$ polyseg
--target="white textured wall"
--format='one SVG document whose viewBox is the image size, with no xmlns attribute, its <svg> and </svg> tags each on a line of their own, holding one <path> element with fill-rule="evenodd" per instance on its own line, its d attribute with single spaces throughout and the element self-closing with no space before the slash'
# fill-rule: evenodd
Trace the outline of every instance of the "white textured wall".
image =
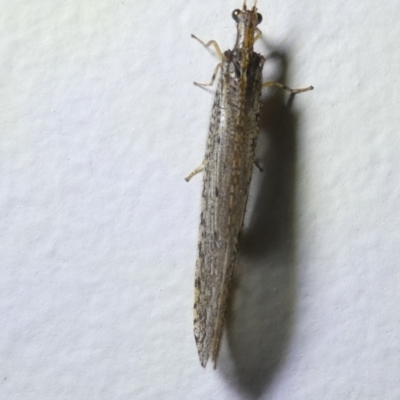
<svg viewBox="0 0 400 400">
<path fill-rule="evenodd" d="M 203 370 L 198 363 L 192 332 L 192 299 L 201 185 L 200 176 L 188 184 L 182 179 L 202 160 L 213 93 L 193 86 L 192 81 L 209 81 L 217 59 L 189 37 L 192 32 L 205 40 L 216 39 L 223 49 L 231 47 L 234 39 L 233 9 L 242 6 L 240 1 L 183 0 L 11 1 L 0 2 L 0 398 L 10 400 L 134 400 L 151 399 L 396 400 L 400 398 L 400 220 L 400 49 L 399 1 L 259 1 L 264 39 L 256 44 L 260 53 L 277 52 L 287 61 L 285 72 L 277 57 L 265 66 L 266 80 L 284 75 L 286 83 L 295 87 L 313 84 L 315 91 L 297 96 L 290 111 L 284 108 L 288 95 L 266 90 L 259 153 L 265 172 L 255 172 L 231 315 L 218 369 Z"/>
</svg>

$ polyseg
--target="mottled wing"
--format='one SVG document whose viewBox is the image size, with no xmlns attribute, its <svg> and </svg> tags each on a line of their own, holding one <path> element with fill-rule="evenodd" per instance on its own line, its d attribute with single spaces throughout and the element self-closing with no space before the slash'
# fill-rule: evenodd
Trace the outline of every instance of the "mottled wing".
<svg viewBox="0 0 400 400">
<path fill-rule="evenodd" d="M 195 283 L 194 332 L 201 364 L 205 366 L 210 355 L 216 363 L 222 333 L 231 277 L 235 265 L 239 234 L 242 227 L 253 165 L 255 147 L 258 130 L 259 107 L 262 81 L 261 76 L 264 58 L 256 52 L 252 54 L 245 76 L 240 76 L 238 62 L 233 52 L 228 51 L 224 53 L 225 60 L 222 65 L 222 70 L 213 105 L 204 163 L 204 172 L 202 198 L 202 206 Z"/>
</svg>

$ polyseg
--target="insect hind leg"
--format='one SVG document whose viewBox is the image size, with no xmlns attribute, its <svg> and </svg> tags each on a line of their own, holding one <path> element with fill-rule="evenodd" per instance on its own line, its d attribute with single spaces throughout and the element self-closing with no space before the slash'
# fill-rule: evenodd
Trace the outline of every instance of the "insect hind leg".
<svg viewBox="0 0 400 400">
<path fill-rule="evenodd" d="M 203 162 L 197 167 L 185 178 L 186 182 L 189 182 L 190 179 L 197 174 L 203 171 L 204 169 L 204 162 Z"/>
</svg>

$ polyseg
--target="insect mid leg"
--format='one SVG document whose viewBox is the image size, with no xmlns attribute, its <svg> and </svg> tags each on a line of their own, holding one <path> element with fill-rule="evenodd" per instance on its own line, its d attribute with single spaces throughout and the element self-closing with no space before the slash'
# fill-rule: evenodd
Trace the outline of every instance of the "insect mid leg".
<svg viewBox="0 0 400 400">
<path fill-rule="evenodd" d="M 201 172 L 204 170 L 204 162 L 202 162 L 199 166 L 194 169 L 185 179 L 188 183 L 192 177 Z"/>
<path fill-rule="evenodd" d="M 222 63 L 220 63 L 215 67 L 210 83 L 206 84 L 202 83 L 194 82 L 194 85 L 201 87 L 211 86 L 213 85 L 217 74 L 219 69 L 221 68 Z"/>
<path fill-rule="evenodd" d="M 310 86 L 306 88 L 293 89 L 289 87 L 278 82 L 267 82 L 263 83 L 262 87 L 269 87 L 273 86 L 278 87 L 284 90 L 290 91 L 293 94 L 295 94 L 311 90 L 313 90 L 313 86 Z"/>
</svg>

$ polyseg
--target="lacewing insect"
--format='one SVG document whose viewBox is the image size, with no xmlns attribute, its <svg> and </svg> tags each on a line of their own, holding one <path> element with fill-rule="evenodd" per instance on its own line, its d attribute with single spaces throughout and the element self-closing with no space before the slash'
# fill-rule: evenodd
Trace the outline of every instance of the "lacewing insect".
<svg viewBox="0 0 400 400">
<path fill-rule="evenodd" d="M 312 86 L 301 89 L 292 89 L 277 82 L 262 82 L 262 70 L 266 58 L 252 50 L 254 43 L 262 34 L 258 27 L 262 20 L 261 14 L 257 12 L 256 3 L 248 10 L 245 1 L 241 10 L 237 9 L 232 12 L 232 16 L 237 26 L 237 37 L 233 50 L 228 50 L 222 53 L 216 41 L 212 40 L 206 43 L 191 35 L 205 47 L 213 46 L 220 60 L 209 84 L 194 83 L 198 86 L 212 86 L 219 71 L 220 75 L 212 109 L 204 161 L 185 180 L 189 181 L 198 172 L 204 171 L 198 249 L 195 277 L 194 334 L 201 364 L 204 368 L 210 356 L 215 368 L 221 341 L 231 278 L 235 266 L 239 235 L 242 228 L 254 161 L 258 130 L 261 92 L 263 87 L 276 86 L 289 91 L 293 94 L 313 90 Z"/>
</svg>

